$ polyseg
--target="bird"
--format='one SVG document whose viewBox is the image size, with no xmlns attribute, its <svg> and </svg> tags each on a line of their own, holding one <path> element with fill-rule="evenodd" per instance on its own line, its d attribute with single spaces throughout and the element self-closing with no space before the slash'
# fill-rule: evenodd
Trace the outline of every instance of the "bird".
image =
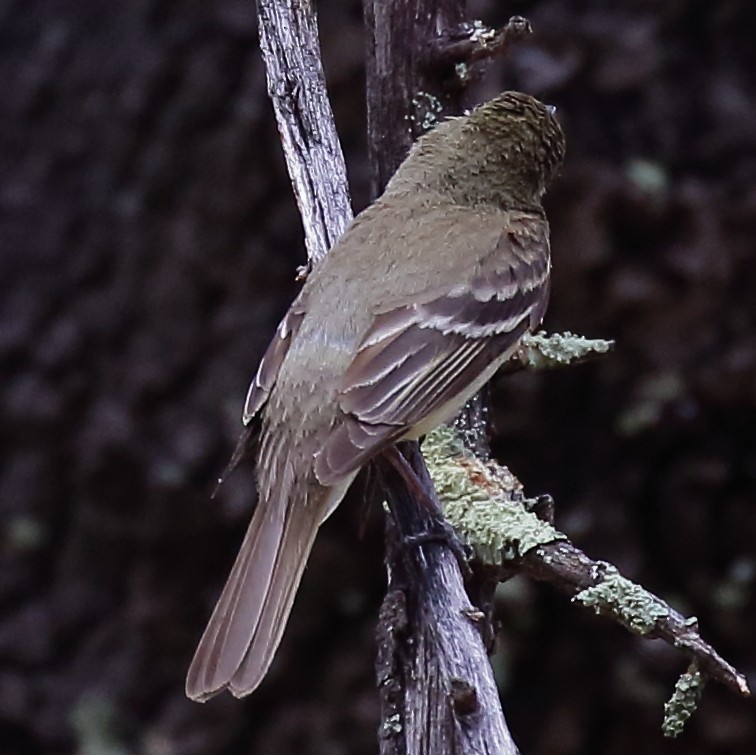
<svg viewBox="0 0 756 755">
<path fill-rule="evenodd" d="M 238 459 L 249 442 L 253 419 L 260 427 L 256 458 L 258 501 L 235 563 L 198 646 L 187 675 L 186 694 L 202 703 L 225 689 L 240 698 L 254 691 L 264 679 L 279 645 L 317 531 L 338 505 L 363 465 L 398 441 L 418 438 L 454 416 L 516 350 L 523 335 L 539 327 L 547 306 L 551 265 L 549 228 L 541 199 L 565 158 L 565 137 L 553 108 L 524 93 L 508 90 L 462 116 L 446 119 L 416 141 L 380 196 L 356 217 L 328 254 L 316 264 L 276 331 L 249 389 L 243 409 L 244 432 L 234 458 Z"/>
</svg>

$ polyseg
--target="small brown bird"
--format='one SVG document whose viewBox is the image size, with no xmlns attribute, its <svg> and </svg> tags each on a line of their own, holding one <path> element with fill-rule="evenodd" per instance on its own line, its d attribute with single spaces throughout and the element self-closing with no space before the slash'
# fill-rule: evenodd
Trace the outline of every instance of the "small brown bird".
<svg viewBox="0 0 756 755">
<path fill-rule="evenodd" d="M 564 156 L 564 136 L 551 108 L 520 92 L 506 92 L 463 117 L 447 120 L 418 140 L 380 198 L 357 217 L 328 255 L 314 269 L 277 330 L 249 390 L 243 414 L 245 426 L 262 411 L 262 428 L 257 462 L 259 501 L 239 554 L 188 671 L 187 696 L 201 702 L 226 689 L 239 698 L 250 693 L 262 682 L 279 644 L 318 528 L 338 505 L 363 464 L 397 440 L 417 438 L 455 414 L 514 352 L 523 334 L 539 326 L 547 304 L 550 267 L 549 231 L 541 199 Z"/>
</svg>

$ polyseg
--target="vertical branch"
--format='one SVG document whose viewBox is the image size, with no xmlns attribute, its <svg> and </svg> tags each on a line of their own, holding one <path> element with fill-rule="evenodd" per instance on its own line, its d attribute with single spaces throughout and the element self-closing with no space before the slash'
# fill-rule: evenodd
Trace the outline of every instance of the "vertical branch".
<svg viewBox="0 0 756 755">
<path fill-rule="evenodd" d="M 310 267 L 323 257 L 342 234 L 352 218 L 345 164 L 326 90 L 324 73 L 321 61 L 315 9 L 312 3 L 295 0 L 257 0 L 261 52 L 265 65 L 269 96 L 273 103 L 288 170 L 302 219 Z"/>
<path fill-rule="evenodd" d="M 435 41 L 443 30 L 457 28 L 462 24 L 465 13 L 465 0 L 364 0 L 367 43 L 367 101 L 368 151 L 372 172 L 372 195 L 377 196 L 406 155 L 413 141 L 438 118 L 459 113 L 461 109 L 461 87 L 448 86 L 451 80 L 443 82 L 444 75 L 453 72 L 453 67 L 442 68 L 433 65 L 432 57 Z"/>
<path fill-rule="evenodd" d="M 377 463 L 392 513 L 387 529 L 387 562 L 389 585 L 378 630 L 379 653 L 376 666 L 382 704 L 381 755 L 436 755 L 478 753 L 506 754 L 518 752 L 506 724 L 476 616 L 483 618 L 470 604 L 454 554 L 444 542 L 432 542 L 419 546 L 406 546 L 437 528 L 442 517 L 438 500 L 417 443 L 405 443 L 402 451 L 422 483 L 425 501 L 414 499 L 382 458 Z M 439 58 L 440 41 L 456 38 L 464 27 L 465 0 L 364 0 L 368 42 L 367 61 L 368 147 L 373 179 L 372 192 L 377 196 L 405 156 L 415 138 L 446 116 L 462 112 L 461 89 L 454 64 Z M 484 401 L 476 396 L 459 420 L 471 445 L 487 456 Z"/>
<path fill-rule="evenodd" d="M 439 524 L 440 508 L 417 444 L 407 444 L 405 455 L 421 482 L 425 508 L 413 497 L 382 459 L 377 462 L 391 502 L 396 527 L 389 522 L 390 541 L 387 556 L 391 577 L 388 594 L 381 611 L 379 669 L 384 718 L 381 734 L 381 752 L 437 755 L 473 753 L 516 754 L 501 710 L 490 666 L 476 622 L 478 617 L 467 599 L 455 555 L 442 541 L 407 547 L 405 539 L 426 534 Z M 310 264 L 323 257 L 351 220 L 344 163 L 325 89 L 314 9 L 309 2 L 257 0 L 263 58 L 287 164 L 303 220 Z M 413 139 L 437 118 L 460 111 L 460 88 L 446 85 L 453 80 L 454 65 L 438 65 L 436 41 L 461 23 L 465 5 L 461 0 L 366 1 L 370 41 L 368 84 L 370 130 L 369 141 L 377 193 L 405 156 Z"/>
<path fill-rule="evenodd" d="M 474 607 L 466 594 L 457 560 L 439 528 L 439 506 L 425 463 L 416 443 L 403 443 L 400 450 L 430 498 L 420 501 L 401 484 L 384 456 L 375 462 L 392 510 L 387 525 L 389 586 L 381 611 L 378 633 L 378 656 L 376 666 L 383 713 L 380 734 L 380 755 L 516 755 L 517 750 L 505 722 L 493 674 L 481 634 L 483 614 Z"/>
</svg>

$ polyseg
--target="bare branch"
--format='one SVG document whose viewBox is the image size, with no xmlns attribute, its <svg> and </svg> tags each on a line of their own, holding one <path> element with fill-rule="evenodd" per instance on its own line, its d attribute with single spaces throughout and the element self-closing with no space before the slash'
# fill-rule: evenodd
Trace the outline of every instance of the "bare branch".
<svg viewBox="0 0 756 755">
<path fill-rule="evenodd" d="M 313 3 L 293 0 L 257 0 L 261 50 L 265 65 L 269 94 L 273 103 L 286 161 L 303 223 L 308 257 L 311 266 L 324 256 L 344 231 L 352 218 L 345 164 L 326 90 L 324 74 L 321 61 L 315 11 Z"/>
<path fill-rule="evenodd" d="M 505 26 L 498 30 L 486 26 L 479 20 L 445 32 L 435 42 L 431 61 L 436 64 L 468 65 L 481 60 L 504 54 L 512 43 L 526 38 L 532 34 L 532 28 L 528 20 L 519 16 L 513 16 Z"/>
<path fill-rule="evenodd" d="M 377 196 L 405 157 L 413 141 L 447 115 L 459 115 L 462 111 L 461 88 L 452 90 L 444 86 L 443 75 L 437 66 L 429 65 L 434 44 L 444 30 L 459 28 L 464 20 L 465 4 L 464 0 L 363 0 L 367 37 L 367 85 L 368 151 L 373 177 L 372 194 Z"/>
</svg>

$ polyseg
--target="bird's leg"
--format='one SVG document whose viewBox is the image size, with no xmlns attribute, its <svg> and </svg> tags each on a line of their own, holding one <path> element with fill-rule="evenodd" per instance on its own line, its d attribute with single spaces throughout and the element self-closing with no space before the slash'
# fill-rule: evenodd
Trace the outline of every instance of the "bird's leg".
<svg viewBox="0 0 756 755">
<path fill-rule="evenodd" d="M 407 487 L 408 491 L 414 498 L 418 500 L 432 513 L 438 514 L 438 507 L 435 500 L 428 492 L 415 471 L 396 445 L 392 445 L 383 451 L 383 455 L 402 479 Z"/>
<path fill-rule="evenodd" d="M 402 540 L 406 546 L 419 546 L 431 542 L 438 542 L 447 546 L 453 554 L 457 560 L 464 578 L 471 576 L 471 572 L 468 562 L 469 555 L 464 545 L 454 530 L 445 518 L 439 508 L 437 501 L 427 489 L 410 463 L 396 446 L 392 445 L 388 449 L 384 450 L 383 455 L 386 460 L 400 476 L 412 498 L 420 502 L 425 509 L 431 523 L 424 531 L 409 535 L 402 533 Z"/>
</svg>

